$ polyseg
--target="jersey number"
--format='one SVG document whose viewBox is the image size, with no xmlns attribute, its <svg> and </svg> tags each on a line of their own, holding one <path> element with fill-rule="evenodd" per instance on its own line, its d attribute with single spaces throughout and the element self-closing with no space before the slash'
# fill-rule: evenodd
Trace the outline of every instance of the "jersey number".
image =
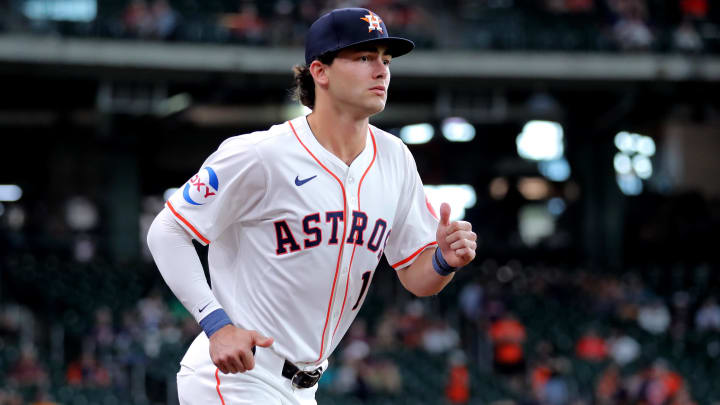
<svg viewBox="0 0 720 405">
<path fill-rule="evenodd" d="M 356 310 L 362 299 L 364 295 L 367 290 L 372 272 L 373 271 L 366 271 L 362 276 L 363 283 L 361 288 L 361 292 L 360 293 L 357 301 L 353 307 L 352 310 Z"/>
</svg>

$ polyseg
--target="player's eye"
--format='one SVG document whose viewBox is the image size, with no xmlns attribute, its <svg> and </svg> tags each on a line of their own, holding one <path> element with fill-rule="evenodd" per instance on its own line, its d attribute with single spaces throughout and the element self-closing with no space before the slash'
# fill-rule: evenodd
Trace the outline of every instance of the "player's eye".
<svg viewBox="0 0 720 405">
<path fill-rule="evenodd" d="M 389 66 L 391 63 L 392 62 L 388 59 L 384 59 L 383 62 L 383 63 L 385 66 Z"/>
<path fill-rule="evenodd" d="M 365 62 L 369 60 L 369 57 L 366 55 L 362 55 L 360 58 L 361 61 Z"/>
</svg>

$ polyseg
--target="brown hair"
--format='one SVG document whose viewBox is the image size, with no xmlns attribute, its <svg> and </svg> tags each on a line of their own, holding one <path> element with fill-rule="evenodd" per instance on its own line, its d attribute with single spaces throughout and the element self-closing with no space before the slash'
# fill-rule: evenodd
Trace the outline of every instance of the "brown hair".
<svg viewBox="0 0 720 405">
<path fill-rule="evenodd" d="M 299 101 L 308 108 L 313 109 L 315 104 L 315 84 L 308 65 L 296 65 L 293 67 L 294 79 L 294 85 L 292 91 L 293 99 Z M 329 52 L 316 57 L 320 62 L 330 66 L 337 55 L 337 52 Z"/>
</svg>

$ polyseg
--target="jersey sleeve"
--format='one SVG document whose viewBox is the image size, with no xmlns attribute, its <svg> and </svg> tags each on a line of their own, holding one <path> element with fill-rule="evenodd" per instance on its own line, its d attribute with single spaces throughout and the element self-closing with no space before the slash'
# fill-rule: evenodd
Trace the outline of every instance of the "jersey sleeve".
<svg viewBox="0 0 720 405">
<path fill-rule="evenodd" d="M 265 194 L 267 177 L 265 170 L 254 144 L 247 136 L 238 136 L 226 140 L 203 164 L 198 173 L 193 176 L 170 197 L 166 203 L 176 220 L 199 242 L 206 245 L 219 236 L 230 225 L 248 218 L 260 204 Z"/>
<path fill-rule="evenodd" d="M 403 143 L 402 147 L 404 153 L 403 182 L 402 191 L 395 219 L 385 247 L 385 254 L 391 266 L 397 270 L 405 267 L 411 264 L 423 250 L 436 245 L 436 232 L 438 220 L 434 210 L 428 201 L 414 160 L 408 148 Z"/>
</svg>

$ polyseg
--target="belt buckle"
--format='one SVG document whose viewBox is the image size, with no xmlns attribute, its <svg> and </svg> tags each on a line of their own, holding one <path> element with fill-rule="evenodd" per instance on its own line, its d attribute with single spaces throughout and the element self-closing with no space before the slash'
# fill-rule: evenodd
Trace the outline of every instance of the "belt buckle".
<svg viewBox="0 0 720 405">
<path fill-rule="evenodd" d="M 309 388 L 315 385 L 320 378 L 322 374 L 319 368 L 312 371 L 307 371 L 297 370 L 291 379 L 292 384 L 294 388 Z M 301 385 L 302 383 L 301 378 L 305 376 L 308 377 L 312 381 L 308 381 L 308 385 L 306 386 Z"/>
</svg>

